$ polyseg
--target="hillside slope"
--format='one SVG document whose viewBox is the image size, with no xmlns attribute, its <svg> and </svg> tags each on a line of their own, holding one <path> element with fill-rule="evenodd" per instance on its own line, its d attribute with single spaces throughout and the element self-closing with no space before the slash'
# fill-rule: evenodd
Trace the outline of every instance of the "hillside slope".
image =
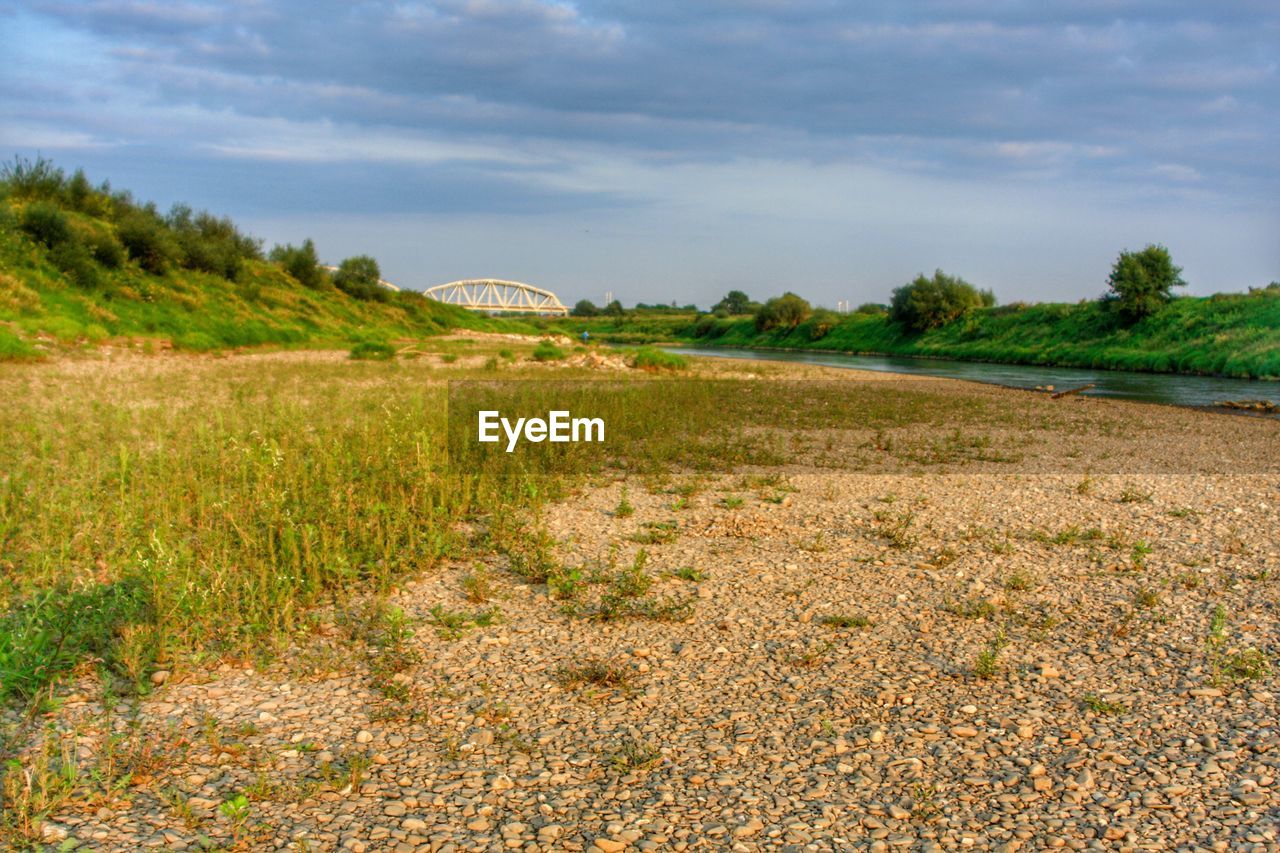
<svg viewBox="0 0 1280 853">
<path fill-rule="evenodd" d="M 350 345 L 353 341 L 428 336 L 453 328 L 519 328 L 517 324 L 489 319 L 427 299 L 417 293 L 335 287 L 333 277 L 310 261 L 293 267 L 274 250 L 269 261 L 257 241 L 240 233 L 230 221 L 180 207 L 165 216 L 106 185 L 90 186 L 80 172 L 69 178 L 46 162 L 15 162 L 0 173 L 0 358 L 32 358 L 53 350 L 124 338 L 194 350 L 263 345 L 292 346 Z M 283 247 L 288 258 L 300 255 L 298 247 Z"/>
</svg>

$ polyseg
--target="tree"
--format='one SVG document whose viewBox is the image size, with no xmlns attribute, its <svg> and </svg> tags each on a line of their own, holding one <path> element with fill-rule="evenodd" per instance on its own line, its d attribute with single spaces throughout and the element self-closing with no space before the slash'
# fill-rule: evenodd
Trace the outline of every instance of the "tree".
<svg viewBox="0 0 1280 853">
<path fill-rule="evenodd" d="M 320 267 L 318 255 L 312 240 L 307 238 L 300 247 L 289 244 L 275 246 L 270 253 L 270 260 L 281 265 L 284 270 L 302 285 L 314 289 L 323 286 L 325 279 L 324 271 Z"/>
<path fill-rule="evenodd" d="M 712 313 L 723 311 L 730 315 L 740 315 L 750 313 L 751 298 L 745 293 L 739 290 L 731 290 L 717 303 L 712 308 Z"/>
<path fill-rule="evenodd" d="M 1187 285 L 1181 277 L 1181 268 L 1174 265 L 1168 249 L 1158 244 L 1150 244 L 1139 252 L 1121 251 L 1108 280 L 1110 290 L 1104 299 L 1112 304 L 1126 322 L 1136 322 L 1154 313 L 1172 298 L 1172 288 Z"/>
<path fill-rule="evenodd" d="M 600 315 L 600 310 L 594 303 L 586 299 L 584 299 L 577 302 L 571 312 L 573 316 L 584 317 L 593 317 Z"/>
<path fill-rule="evenodd" d="M 625 312 L 624 308 L 619 300 L 614 300 L 604 307 L 603 312 L 606 316 L 619 317 L 624 316 Z"/>
<path fill-rule="evenodd" d="M 343 260 L 332 277 L 335 286 L 357 299 L 380 301 L 387 301 L 390 291 L 380 285 L 380 270 L 376 259 L 366 255 L 360 255 Z"/>
<path fill-rule="evenodd" d="M 973 309 L 994 306 L 996 298 L 990 290 L 979 290 L 961 278 L 945 274 L 937 269 L 931 279 L 921 274 L 913 282 L 893 290 L 889 313 L 892 320 L 901 324 L 911 331 L 920 332 L 941 326 L 951 322 Z"/>
<path fill-rule="evenodd" d="M 794 328 L 810 316 L 812 309 L 808 302 L 792 292 L 787 292 L 781 296 L 770 299 L 755 312 L 755 326 L 758 331 L 765 331 L 777 327 Z"/>
</svg>

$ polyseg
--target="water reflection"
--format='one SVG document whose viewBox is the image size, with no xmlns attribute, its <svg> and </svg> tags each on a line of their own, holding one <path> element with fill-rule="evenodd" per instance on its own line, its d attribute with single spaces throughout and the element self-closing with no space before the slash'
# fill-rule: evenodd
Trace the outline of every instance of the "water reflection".
<svg viewBox="0 0 1280 853">
<path fill-rule="evenodd" d="M 1225 400 L 1280 400 L 1280 383 L 1270 381 L 1058 367 L 1048 367 L 879 356 L 848 355 L 831 353 L 789 352 L 742 349 L 704 349 L 679 347 L 671 351 L 690 355 L 788 362 L 960 379 L 1024 388 L 1052 386 L 1059 391 L 1090 384 L 1096 386 L 1082 393 L 1093 396 L 1190 406 L 1209 406 Z"/>
</svg>

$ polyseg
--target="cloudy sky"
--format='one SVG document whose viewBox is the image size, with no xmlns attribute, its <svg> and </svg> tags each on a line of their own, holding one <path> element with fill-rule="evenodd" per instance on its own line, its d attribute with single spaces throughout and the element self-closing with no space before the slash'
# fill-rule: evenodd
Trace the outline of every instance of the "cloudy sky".
<svg viewBox="0 0 1280 853">
<path fill-rule="evenodd" d="M 513 278 L 553 288 L 561 297 L 710 303 L 731 287 L 762 297 L 793 289 L 820 303 L 878 301 L 918 272 L 944 268 L 1011 300 L 1075 299 L 1098 294 L 1117 251 L 1159 241 L 1169 246 L 1196 293 L 1242 289 L 1280 278 L 1280 8 L 1274 0 L 1009 0 L 437 0 L 429 2 L 110 0 L 0 2 L 0 155 L 47 156 L 167 206 L 179 200 L 233 216 L 270 243 L 315 238 L 326 259 L 373 253 L 391 280 L 417 289 L 465 277 Z"/>
</svg>

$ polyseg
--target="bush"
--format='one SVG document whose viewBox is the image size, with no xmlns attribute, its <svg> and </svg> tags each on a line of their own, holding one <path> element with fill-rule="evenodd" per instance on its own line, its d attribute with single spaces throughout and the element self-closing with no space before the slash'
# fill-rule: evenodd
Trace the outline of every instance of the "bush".
<svg viewBox="0 0 1280 853">
<path fill-rule="evenodd" d="M 1122 251 L 1114 266 L 1108 281 L 1110 289 L 1104 300 L 1113 306 L 1125 322 L 1133 323 L 1154 313 L 1172 298 L 1172 288 L 1187 285 L 1181 277 L 1181 268 L 1174 265 L 1168 249 L 1161 245 L 1151 244 L 1139 252 Z"/>
<path fill-rule="evenodd" d="M 305 287 L 316 289 L 322 287 L 326 282 L 326 273 L 320 266 L 317 252 L 312 239 L 306 239 L 301 246 L 285 245 L 278 245 L 273 248 L 269 256 L 270 260 L 279 264 L 291 276 Z"/>
<path fill-rule="evenodd" d="M 193 213 L 189 206 L 175 204 L 166 221 L 179 248 L 181 265 L 187 268 L 219 275 L 229 280 L 237 279 L 245 261 L 262 257 L 258 242 L 242 234 L 229 218 L 214 216 L 207 212 Z"/>
<path fill-rule="evenodd" d="M 809 339 L 813 341 L 822 340 L 838 323 L 841 317 L 833 311 L 822 309 L 815 312 L 806 324 Z"/>
<path fill-rule="evenodd" d="M 375 301 L 388 301 L 390 291 L 380 284 L 380 269 L 376 259 L 366 255 L 360 255 L 343 260 L 332 277 L 333 283 L 336 287 L 356 299 Z"/>
<path fill-rule="evenodd" d="M 79 287 L 86 289 L 96 288 L 102 282 L 99 269 L 88 249 L 78 242 L 69 241 L 60 244 L 50 252 L 50 260 Z"/>
<path fill-rule="evenodd" d="M 126 254 L 124 248 L 112 234 L 106 231 L 96 231 L 88 239 L 89 250 L 95 260 L 102 265 L 110 269 L 117 269 L 124 265 Z"/>
<path fill-rule="evenodd" d="M 571 312 L 572 316 L 585 317 L 593 317 L 600 315 L 600 310 L 594 303 L 586 299 L 584 299 L 577 302 Z"/>
<path fill-rule="evenodd" d="M 620 301 L 618 300 L 613 300 L 602 309 L 602 313 L 607 316 L 616 317 L 622 317 L 626 313 Z"/>
<path fill-rule="evenodd" d="M 693 336 L 697 338 L 702 338 L 711 335 L 717 324 L 717 314 L 704 314 L 698 318 L 694 325 L 692 332 Z"/>
<path fill-rule="evenodd" d="M 392 360 L 396 354 L 396 349 L 390 344 L 379 342 L 365 341 L 357 344 L 350 350 L 349 358 L 357 360 Z"/>
<path fill-rule="evenodd" d="M 755 312 L 755 326 L 758 331 L 765 331 L 777 327 L 793 329 L 811 315 L 811 307 L 807 301 L 793 293 L 788 292 L 779 297 L 772 298 Z"/>
<path fill-rule="evenodd" d="M 872 303 L 868 302 L 860 305 L 855 309 L 853 313 L 861 315 L 878 316 L 883 316 L 889 314 L 889 306 L 879 303 Z"/>
<path fill-rule="evenodd" d="M 118 224 L 117 234 L 128 255 L 146 271 L 156 275 L 164 275 L 179 256 L 180 250 L 163 222 L 149 211 L 136 209 L 126 214 Z"/>
<path fill-rule="evenodd" d="M 980 291 L 962 279 L 944 274 L 941 270 L 937 270 L 931 279 L 922 274 L 910 283 L 894 290 L 890 308 L 890 318 L 911 331 L 920 332 L 945 325 L 975 308 L 990 307 L 995 304 L 994 295 L 989 291 Z"/>
<path fill-rule="evenodd" d="M 21 157 L 15 157 L 11 163 L 6 163 L 0 170 L 0 180 L 9 195 L 16 199 L 25 200 L 56 199 L 60 197 L 65 180 L 64 172 L 50 161 L 39 157 L 33 162 Z"/>
<path fill-rule="evenodd" d="M 535 361 L 542 362 L 556 361 L 565 358 L 564 351 L 547 340 L 542 340 L 532 353 L 532 357 Z"/>
<path fill-rule="evenodd" d="M 73 234 L 66 214 L 55 205 L 43 202 L 29 204 L 23 212 L 20 227 L 33 239 L 51 249 L 72 240 Z"/>
<path fill-rule="evenodd" d="M 632 367 L 653 372 L 665 370 L 685 370 L 688 366 L 688 361 L 685 357 L 659 349 L 646 347 L 636 351 L 631 360 Z"/>
</svg>

